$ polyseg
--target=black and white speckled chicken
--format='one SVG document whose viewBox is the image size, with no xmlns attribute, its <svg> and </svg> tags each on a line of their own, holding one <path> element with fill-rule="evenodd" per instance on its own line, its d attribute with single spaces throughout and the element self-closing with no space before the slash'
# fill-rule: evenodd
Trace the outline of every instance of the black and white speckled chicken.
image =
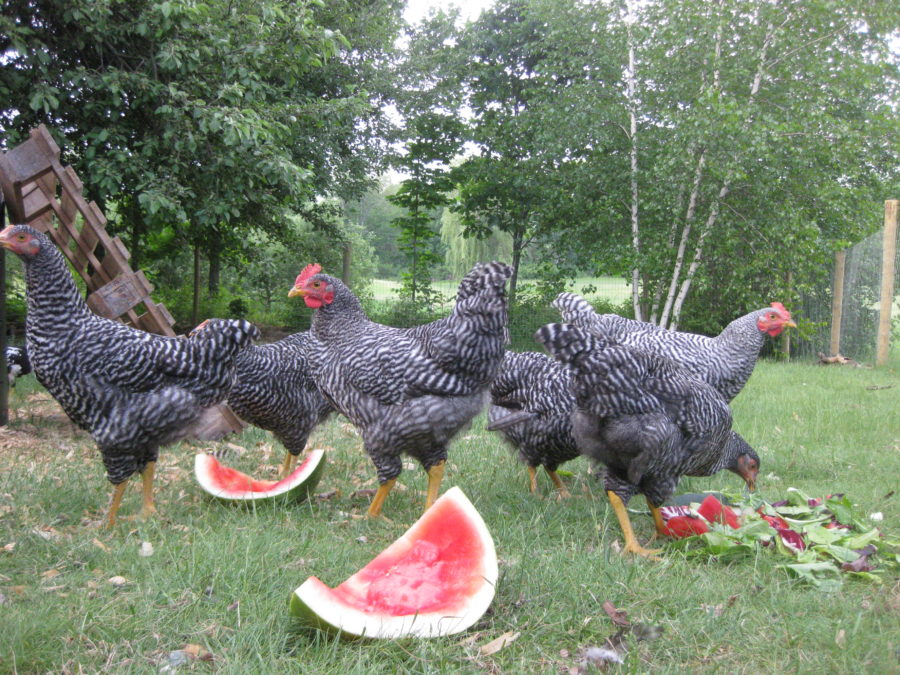
<svg viewBox="0 0 900 675">
<path fill-rule="evenodd" d="M 715 389 L 672 361 L 595 335 L 570 324 L 547 324 L 534 335 L 556 359 L 572 368 L 572 390 L 576 401 L 572 416 L 573 433 L 580 451 L 606 466 L 606 490 L 625 536 L 625 551 L 647 556 L 656 552 L 644 548 L 637 542 L 625 506 L 634 493 L 643 493 L 653 514 L 657 532 L 665 530 L 658 507 L 672 495 L 682 475 L 707 476 L 726 468 L 742 476 L 752 489 L 759 469 L 759 458 L 749 445 L 731 431 L 731 413 L 728 404 Z"/>
<path fill-rule="evenodd" d="M 159 447 L 185 437 L 204 410 L 224 400 L 233 383 L 235 356 L 260 334 L 250 322 L 213 319 L 202 334 L 191 340 L 154 335 L 99 316 L 90 311 L 79 292 L 60 252 L 46 236 L 28 226 L 14 225 L 0 232 L 0 244 L 20 256 L 25 265 L 27 299 L 26 342 L 35 377 L 52 394 L 75 424 L 89 432 L 98 445 L 110 481 L 115 487 L 105 524 L 110 528 L 115 522 L 128 477 L 137 472 L 142 474 L 143 499 L 141 517 L 148 517 L 155 511 L 152 488 Z"/>
<path fill-rule="evenodd" d="M 533 352 L 516 352 L 508 351 L 498 374 L 491 385 L 491 404 L 488 415 L 488 430 L 498 432 L 518 450 L 519 457 L 528 469 L 531 493 L 537 489 L 536 467 L 543 466 L 556 487 L 560 497 L 569 497 L 569 492 L 556 472 L 559 465 L 580 455 L 572 431 L 571 415 L 575 402 L 571 387 L 571 374 L 569 368 L 544 354 Z"/>
<path fill-rule="evenodd" d="M 717 389 L 728 403 L 741 391 L 752 373 L 766 336 L 776 337 L 787 327 L 796 327 L 789 313 L 781 303 L 773 302 L 770 307 L 756 310 L 734 320 L 718 336 L 710 337 L 686 332 L 666 330 L 649 323 L 624 318 L 614 314 L 597 314 L 586 300 L 573 293 L 561 293 L 552 303 L 559 311 L 564 321 L 590 331 L 596 335 L 667 357 L 683 366 Z"/>
<path fill-rule="evenodd" d="M 319 347 L 309 351 L 314 377 L 323 395 L 360 429 L 365 449 L 376 467 L 380 484 L 368 511 L 370 517 L 379 515 L 384 501 L 402 470 L 401 454 L 409 454 L 422 464 L 428 475 L 426 510 L 437 497 L 450 440 L 482 410 L 487 398 L 488 388 L 502 361 L 507 335 L 507 310 L 505 285 L 512 269 L 501 262 L 478 264 L 461 280 L 454 309 L 448 317 L 410 329 L 393 328 L 370 321 L 355 295 L 338 279 L 321 273 L 318 265 L 308 265 L 298 277 L 289 295 L 302 296 L 307 306 L 315 309 L 310 330 Z"/>
<path fill-rule="evenodd" d="M 15 387 L 16 380 L 20 377 L 31 373 L 32 369 L 30 361 L 28 357 L 27 347 L 8 345 L 5 351 L 7 365 L 8 385 L 10 388 Z"/>
<path fill-rule="evenodd" d="M 234 412 L 249 423 L 272 432 L 279 441 L 283 443 L 287 452 L 281 471 L 282 478 L 290 474 L 295 460 L 303 451 L 312 430 L 335 410 L 319 391 L 311 375 L 307 352 L 314 338 L 307 332 L 300 332 L 273 343 L 248 346 L 235 358 L 235 383 L 228 395 L 227 402 Z"/>
</svg>

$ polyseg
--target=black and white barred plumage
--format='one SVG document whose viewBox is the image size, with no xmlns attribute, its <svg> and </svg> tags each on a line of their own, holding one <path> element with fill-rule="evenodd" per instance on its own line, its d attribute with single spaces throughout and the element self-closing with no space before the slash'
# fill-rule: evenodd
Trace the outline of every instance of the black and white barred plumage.
<svg viewBox="0 0 900 675">
<path fill-rule="evenodd" d="M 48 238 L 29 226 L 8 227 L 3 234 L 3 245 L 19 255 L 25 264 L 27 292 L 26 338 L 30 360 L 37 379 L 59 403 L 75 424 L 91 433 L 100 450 L 109 480 L 118 485 L 157 459 L 159 447 L 185 436 L 204 409 L 223 401 L 233 383 L 235 356 L 260 334 L 250 322 L 213 319 L 202 335 L 190 340 L 154 335 L 93 314 L 82 298 L 60 252 Z"/>
<path fill-rule="evenodd" d="M 234 412 L 249 423 L 272 432 L 292 456 L 299 456 L 304 449 L 311 431 L 334 410 L 318 389 L 310 372 L 307 352 L 314 339 L 308 332 L 300 332 L 273 343 L 251 346 L 243 350 L 235 359 L 235 383 L 228 396 L 227 402 Z"/>
<path fill-rule="evenodd" d="M 488 415 L 489 420 L 488 429 L 497 431 L 518 450 L 520 460 L 532 469 L 543 465 L 548 472 L 555 472 L 559 465 L 577 457 L 579 453 L 572 431 L 571 415 L 575 402 L 571 387 L 571 373 L 568 367 L 544 354 L 533 352 L 516 352 L 508 351 L 498 374 L 491 385 L 491 405 Z"/>
<path fill-rule="evenodd" d="M 9 387 L 14 387 L 17 378 L 31 373 L 32 369 L 30 361 L 28 357 L 27 347 L 23 346 L 16 346 L 8 345 L 5 351 L 7 365 L 8 383 Z"/>
<path fill-rule="evenodd" d="M 549 324 L 538 331 L 534 337 L 557 359 L 572 369 L 572 392 L 576 401 L 572 416 L 573 434 L 582 453 L 606 466 L 606 489 L 616 493 L 625 503 L 637 492 L 643 493 L 651 503 L 658 506 L 672 495 L 681 475 L 708 476 L 726 468 L 740 473 L 740 457 L 747 452 L 758 463 L 758 458 L 744 441 L 731 431 L 731 414 L 728 404 L 714 388 L 692 375 L 689 371 L 666 359 L 595 335 L 570 324 Z"/>
<path fill-rule="evenodd" d="M 614 314 L 597 314 L 586 300 L 573 293 L 561 293 L 551 304 L 560 311 L 563 321 L 580 327 L 602 337 L 652 353 L 664 356 L 681 365 L 712 386 L 729 402 L 741 391 L 752 373 L 767 334 L 774 337 L 782 331 L 784 326 L 793 326 L 790 315 L 779 303 L 773 303 L 772 307 L 756 310 L 734 320 L 716 338 L 685 332 L 667 330 L 649 323 L 624 318 Z"/>
<path fill-rule="evenodd" d="M 310 350 L 309 356 L 316 383 L 333 405 L 359 428 L 366 450 L 376 467 L 381 484 L 400 475 L 402 468 L 401 454 L 412 455 L 428 470 L 446 459 L 448 442 L 484 408 L 490 383 L 499 368 L 507 339 L 507 314 L 505 286 L 512 269 L 501 262 L 477 264 L 461 282 L 454 309 L 448 317 L 412 329 L 395 328 L 372 322 L 364 313 L 356 296 L 338 279 L 324 274 L 302 273 L 294 289 L 303 295 L 308 306 L 316 308 L 310 330 L 318 345 Z"/>
</svg>

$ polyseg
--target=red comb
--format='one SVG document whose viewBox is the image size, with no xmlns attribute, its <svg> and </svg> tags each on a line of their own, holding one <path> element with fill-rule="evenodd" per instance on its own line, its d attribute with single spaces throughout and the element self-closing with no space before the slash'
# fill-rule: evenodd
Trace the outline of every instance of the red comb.
<svg viewBox="0 0 900 675">
<path fill-rule="evenodd" d="M 771 307 L 775 309 L 783 319 L 790 320 L 791 316 L 790 312 L 786 309 L 782 303 L 778 302 L 772 302 Z"/>
<path fill-rule="evenodd" d="M 317 263 L 308 264 L 297 277 L 295 282 L 295 286 L 301 286 L 311 277 L 321 272 L 321 265 Z"/>
</svg>

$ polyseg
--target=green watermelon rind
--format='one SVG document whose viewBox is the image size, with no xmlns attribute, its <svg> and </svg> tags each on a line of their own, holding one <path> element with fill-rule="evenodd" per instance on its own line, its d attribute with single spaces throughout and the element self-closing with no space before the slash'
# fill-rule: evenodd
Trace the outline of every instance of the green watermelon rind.
<svg viewBox="0 0 900 675">
<path fill-rule="evenodd" d="M 215 457 L 206 453 L 200 453 L 195 456 L 194 474 L 199 485 L 209 496 L 222 501 L 234 503 L 257 503 L 271 501 L 291 501 L 302 502 L 310 497 L 321 478 L 325 465 L 325 449 L 314 449 L 309 451 L 308 456 L 300 466 L 308 465 L 309 469 L 296 475 L 295 479 L 289 484 L 285 484 L 267 492 L 239 491 L 229 491 L 216 487 L 205 469 L 210 461 L 218 461 Z"/>
<path fill-rule="evenodd" d="M 339 602 L 332 594 L 332 590 L 313 575 L 291 594 L 289 605 L 291 614 L 306 624 L 345 639 L 397 639 L 407 637 L 429 638 L 451 635 L 464 631 L 478 621 L 485 613 L 493 600 L 498 574 L 497 558 L 493 540 L 481 516 L 459 487 L 453 487 L 440 498 L 454 500 L 464 512 L 484 545 L 484 553 L 481 557 L 483 584 L 462 603 L 463 610 L 450 615 L 437 612 L 396 616 L 363 611 Z M 427 512 L 396 541 L 405 539 L 429 513 Z"/>
</svg>

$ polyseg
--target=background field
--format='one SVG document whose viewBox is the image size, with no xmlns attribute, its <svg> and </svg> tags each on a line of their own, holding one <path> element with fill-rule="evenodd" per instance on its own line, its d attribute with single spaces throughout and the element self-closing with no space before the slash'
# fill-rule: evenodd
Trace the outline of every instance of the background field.
<svg viewBox="0 0 900 675">
<path fill-rule="evenodd" d="M 502 570 L 495 600 L 487 615 L 465 634 L 442 639 L 346 643 L 296 626 L 287 613 L 288 594 L 311 574 L 334 586 L 367 562 L 419 516 L 424 497 L 424 473 L 410 464 L 384 507 L 390 522 L 362 520 L 370 496 L 355 491 L 376 487 L 375 474 L 352 427 L 339 417 L 316 432 L 315 445 L 331 448 L 318 499 L 299 505 L 246 510 L 206 500 L 192 478 L 193 453 L 214 445 L 179 445 L 162 453 L 157 494 L 161 517 L 148 523 L 121 522 L 111 533 L 94 529 L 110 496 L 97 451 L 82 432 L 75 432 L 53 402 L 26 377 L 16 394 L 26 401 L 12 425 L 0 432 L 0 673 L 159 673 L 167 670 L 171 652 L 196 644 L 210 657 L 184 664 L 178 672 L 221 673 L 576 673 L 582 649 L 602 644 L 616 630 L 600 606 L 608 599 L 634 621 L 662 627 L 660 639 L 633 644 L 624 664 L 611 673 L 889 673 L 900 668 L 900 585 L 892 578 L 879 585 L 847 580 L 841 591 L 828 595 L 788 577 L 768 550 L 738 560 L 690 559 L 666 550 L 663 562 L 624 559 L 614 549 L 621 536 L 605 497 L 582 459 L 567 464 L 572 500 L 553 500 L 546 475 L 539 475 L 539 495 L 526 492 L 526 471 L 479 419 L 453 444 L 443 489 L 459 484 L 480 511 L 494 536 Z M 898 364 L 879 370 L 762 362 L 734 404 L 736 426 L 762 456 L 761 493 L 770 500 L 779 499 L 791 485 L 815 496 L 844 491 L 864 514 L 883 512 L 885 531 L 897 536 L 900 436 Z M 247 450 L 231 463 L 260 477 L 273 475 L 283 452 L 267 433 L 250 429 L 230 442 Z M 725 472 L 712 478 L 683 480 L 679 490 L 740 489 L 737 477 Z M 640 539 L 651 535 L 652 526 L 641 499 L 633 500 L 633 519 Z M 507 632 L 519 633 L 515 641 L 492 656 L 479 655 L 479 647 Z M 121 513 L 135 513 L 139 506 L 138 481 L 133 481 Z M 153 545 L 152 556 L 140 556 L 142 541 Z"/>
<path fill-rule="evenodd" d="M 574 291 L 581 294 L 586 287 L 592 287 L 596 289 L 590 293 L 591 297 L 599 297 L 618 304 L 624 301 L 630 297 L 630 287 L 626 280 L 615 277 L 591 277 L 584 276 L 575 278 Z M 401 287 L 401 282 L 397 281 L 381 279 L 374 279 L 371 286 L 374 298 L 378 300 L 391 300 L 397 298 L 396 290 Z M 448 298 L 454 298 L 459 284 L 459 279 L 432 282 L 433 288 Z M 525 279 L 519 279 L 519 287 L 533 282 L 533 280 Z"/>
</svg>

